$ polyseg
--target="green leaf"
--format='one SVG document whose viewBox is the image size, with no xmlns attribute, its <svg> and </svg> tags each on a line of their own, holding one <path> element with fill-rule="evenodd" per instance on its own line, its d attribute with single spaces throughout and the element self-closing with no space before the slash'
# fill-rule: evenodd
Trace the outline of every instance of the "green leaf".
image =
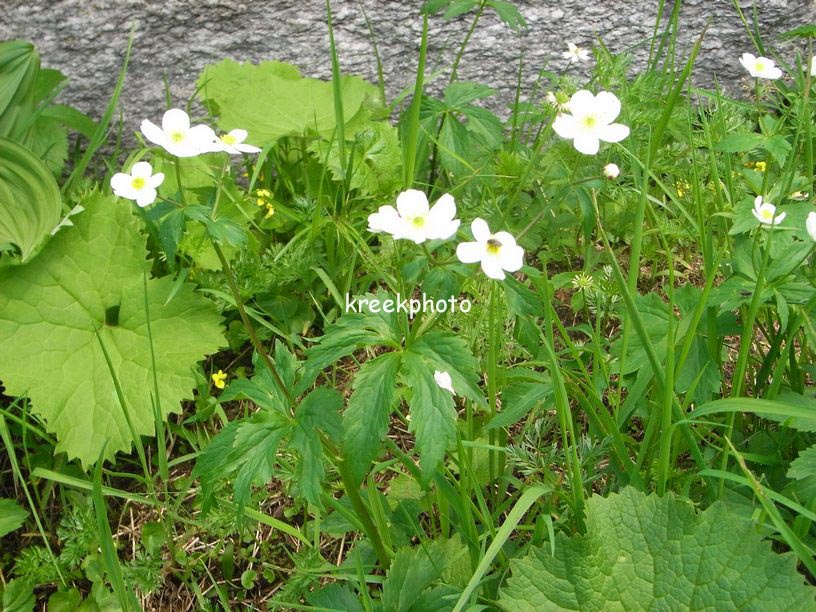
<svg viewBox="0 0 816 612">
<path fill-rule="evenodd" d="M 780 38 L 793 38 L 797 37 L 806 38 L 816 38 L 816 23 L 811 23 L 793 29 L 780 34 Z"/>
<path fill-rule="evenodd" d="M 411 419 L 409 431 L 415 435 L 423 476 L 426 479 L 430 478 L 443 458 L 448 447 L 452 445 L 456 438 L 456 424 L 457 414 L 454 406 L 453 397 L 448 391 L 441 389 L 434 379 L 434 368 L 421 356 L 413 352 L 406 352 L 403 356 L 401 372 L 412 395 L 409 403 Z M 455 381 L 452 388 L 457 389 Z"/>
<path fill-rule="evenodd" d="M 754 149 L 762 145 L 765 140 L 765 135 L 754 133 L 734 133 L 726 136 L 715 145 L 714 150 L 729 153 L 746 152 Z"/>
<path fill-rule="evenodd" d="M 32 585 L 22 579 L 16 579 L 7 583 L 2 592 L 2 608 L 3 612 L 29 612 L 33 610 L 35 605 L 35 600 Z"/>
<path fill-rule="evenodd" d="M 798 456 L 789 466 L 786 476 L 792 479 L 804 479 L 816 475 L 816 444 L 800 452 Z"/>
<path fill-rule="evenodd" d="M 33 154 L 21 146 L 4 138 L 0 138 L 0 248 L 5 243 L 14 245 L 20 250 L 22 263 L 27 262 L 60 221 L 62 206 L 59 188 L 49 169 Z"/>
<path fill-rule="evenodd" d="M 321 387 L 311 392 L 299 405 L 295 414 L 296 425 L 289 446 L 301 456 L 296 466 L 296 476 L 301 493 L 313 506 L 322 507 L 321 494 L 325 472 L 323 464 L 323 453 L 320 430 L 331 439 L 337 441 L 341 435 L 339 411 L 342 406 L 342 397 L 337 390 Z"/>
<path fill-rule="evenodd" d="M 795 557 L 789 553 L 778 555 L 753 530 L 752 526 L 719 501 L 697 516 L 689 504 L 668 496 L 645 495 L 631 487 L 605 498 L 594 496 L 586 504 L 587 534 L 568 538 L 559 533 L 553 557 L 549 548 L 535 548 L 524 558 L 511 561 L 512 576 L 500 596 L 501 609 L 517 612 L 564 609 L 583 610 L 659 610 L 719 609 L 752 610 L 781 609 L 800 610 L 813 609 L 816 592 L 797 571 Z"/>
<path fill-rule="evenodd" d="M 400 353 L 390 352 L 365 362 L 354 378 L 354 389 L 343 417 L 344 440 L 343 445 L 343 453 L 357 484 L 361 483 L 371 463 L 376 457 L 380 449 L 381 443 L 388 431 L 390 415 L 396 403 L 395 384 L 400 361 Z"/>
<path fill-rule="evenodd" d="M 283 136 L 312 133 L 329 138 L 337 126 L 331 82 L 302 77 L 294 66 L 279 62 L 241 63 L 228 59 L 205 68 L 198 81 L 205 101 L 219 118 L 218 125 L 224 131 L 239 128 L 248 130 L 247 142 L 259 146 L 273 143 Z M 352 122 L 358 113 L 368 105 L 380 106 L 378 89 L 360 78 L 351 76 L 340 76 L 342 105 L 347 123 Z"/>
<path fill-rule="evenodd" d="M 383 345 L 398 347 L 399 343 L 394 332 L 396 325 L 394 314 L 381 313 L 355 312 L 343 316 L 335 323 L 327 327 L 323 336 L 308 351 L 303 376 L 296 389 L 296 394 L 300 394 L 312 384 L 319 373 L 330 364 L 364 346 Z M 385 298 L 383 292 L 376 296 L 382 304 Z"/>
<path fill-rule="evenodd" d="M 327 585 L 319 589 L 307 593 L 305 597 L 308 603 L 315 608 L 332 612 L 364 612 L 364 608 L 359 599 L 348 585 L 341 585 L 335 582 Z"/>
<path fill-rule="evenodd" d="M 21 527 L 28 516 L 28 512 L 22 508 L 13 500 L 0 498 L 0 538 Z"/>
<path fill-rule="evenodd" d="M 396 612 L 407 612 L 414 609 L 414 605 L 422 593 L 431 583 L 440 578 L 447 567 L 444 542 L 438 542 L 434 541 L 415 548 L 403 548 L 398 551 L 393 560 L 383 584 L 383 594 L 382 603 L 385 610 Z"/>
<path fill-rule="evenodd" d="M 401 171 L 402 151 L 400 147 L 397 130 L 386 121 L 372 121 L 366 123 L 355 135 L 353 141 L 346 143 L 345 149 L 350 161 L 345 159 L 345 165 L 341 163 L 339 141 L 335 138 L 328 140 L 323 139 L 317 140 L 309 147 L 309 151 L 325 164 L 336 181 L 344 181 L 346 177 L 343 170 L 347 166 L 351 170 L 349 188 L 357 190 L 364 194 L 377 194 L 390 193 L 398 187 L 401 180 Z"/>
<path fill-rule="evenodd" d="M 433 374 L 434 370 L 446 371 L 450 374 L 453 388 L 456 393 L 473 401 L 482 406 L 487 406 L 484 397 L 478 386 L 479 370 L 478 363 L 464 339 L 449 332 L 436 330 L 424 334 L 411 345 L 410 351 L 422 356 Z"/>
<path fill-rule="evenodd" d="M 95 193 L 82 202 L 86 210 L 75 217 L 75 225 L 58 232 L 39 256 L 26 265 L 0 270 L 0 332 L 4 349 L 0 354 L 0 377 L 8 394 L 31 398 L 33 412 L 44 420 L 48 431 L 57 435 L 57 451 L 80 459 L 85 467 L 96 461 L 106 442 L 106 459 L 131 446 L 132 437 L 102 350 L 103 345 L 110 356 L 136 435 L 154 434 L 153 375 L 148 327 L 148 309 L 163 418 L 180 410 L 180 401 L 193 396 L 195 362 L 224 344 L 219 318 L 210 302 L 195 294 L 190 284 L 177 285 L 169 277 L 145 280 L 150 268 L 138 219 L 133 215 L 131 203 Z M 173 290 L 176 296 L 165 303 Z"/>
<path fill-rule="evenodd" d="M 234 498 L 239 514 L 249 502 L 253 485 L 264 485 L 272 478 L 278 448 L 283 438 L 291 432 L 291 423 L 279 413 L 263 410 L 247 419 L 231 422 L 216 435 L 199 455 L 192 476 L 200 478 L 202 493 L 202 507 L 205 512 L 211 507 L 218 484 L 224 478 L 234 477 Z"/>
<path fill-rule="evenodd" d="M 531 382 L 519 382 L 507 387 L 502 393 L 502 411 L 495 415 L 486 425 L 486 429 L 492 429 L 512 426 L 526 416 L 533 408 L 551 397 L 553 392 L 551 383 Z"/>
</svg>

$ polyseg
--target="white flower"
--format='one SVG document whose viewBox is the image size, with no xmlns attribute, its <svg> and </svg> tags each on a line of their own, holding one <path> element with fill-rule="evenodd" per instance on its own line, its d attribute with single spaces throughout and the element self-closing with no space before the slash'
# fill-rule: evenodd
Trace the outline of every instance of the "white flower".
<svg viewBox="0 0 816 612">
<path fill-rule="evenodd" d="M 811 238 L 816 242 L 816 212 L 810 212 L 806 220 L 806 228 Z"/>
<path fill-rule="evenodd" d="M 398 194 L 396 209 L 391 205 L 381 206 L 377 212 L 368 216 L 369 225 L 368 230 L 377 233 L 384 232 L 392 235 L 394 239 L 408 239 L 418 244 L 429 240 L 449 238 L 455 234 L 460 224 L 459 220 L 454 219 L 456 208 L 454 198 L 449 194 L 442 195 L 433 206 L 429 207 L 427 196 L 420 190 L 410 189 Z"/>
<path fill-rule="evenodd" d="M 773 226 L 779 225 L 785 217 L 787 213 L 783 212 L 777 215 L 776 212 L 776 208 L 771 202 L 764 202 L 762 196 L 756 196 L 754 203 L 754 208 L 752 211 L 753 214 L 762 225 Z"/>
<path fill-rule="evenodd" d="M 771 80 L 780 78 L 782 75 L 782 71 L 776 67 L 773 60 L 761 56 L 756 58 L 753 54 L 748 53 L 744 53 L 739 61 L 752 77 L 756 78 L 771 79 Z"/>
<path fill-rule="evenodd" d="M 448 391 L 452 394 L 456 394 L 455 393 L 452 387 L 452 381 L 450 376 L 447 371 L 443 371 L 435 370 L 434 374 L 434 378 L 437 384 L 440 388 Z"/>
<path fill-rule="evenodd" d="M 161 172 L 154 174 L 150 163 L 142 161 L 133 165 L 130 174 L 122 173 L 114 174 L 110 182 L 113 191 L 116 196 L 136 201 L 140 207 L 145 207 L 153 203 L 157 196 L 156 188 L 162 183 L 165 177 Z"/>
<path fill-rule="evenodd" d="M 226 152 L 234 155 L 244 153 L 258 153 L 262 150 L 255 146 L 243 143 L 247 136 L 247 131 L 242 129 L 234 129 L 227 133 L 220 136 L 215 139 L 212 150 L 218 152 Z"/>
<path fill-rule="evenodd" d="M 491 235 L 487 222 L 480 218 L 476 218 L 470 225 L 475 242 L 460 243 L 457 247 L 456 254 L 459 260 L 464 263 L 471 263 L 480 262 L 482 269 L 487 276 L 494 279 L 501 280 L 505 278 L 505 271 L 514 272 L 522 268 L 524 252 L 522 248 L 516 244 L 514 237 L 506 231 L 501 231 Z"/>
<path fill-rule="evenodd" d="M 180 109 L 170 109 L 163 114 L 162 127 L 160 128 L 148 120 L 144 120 L 141 125 L 141 131 L 148 140 L 160 146 L 173 155 L 180 157 L 193 157 L 203 153 L 212 151 L 216 133 L 209 127 L 204 125 L 190 127 L 190 119 L 186 112 Z"/>
<path fill-rule="evenodd" d="M 589 50 L 579 47 L 570 41 L 567 45 L 569 50 L 562 53 L 562 57 L 571 61 L 589 61 Z"/>
<path fill-rule="evenodd" d="M 810 72 L 811 76 L 816 76 L 816 56 L 813 56 L 811 59 Z"/>
<path fill-rule="evenodd" d="M 620 170 L 618 166 L 614 163 L 610 163 L 605 165 L 603 169 L 603 175 L 610 180 L 618 178 L 620 174 Z"/>
<path fill-rule="evenodd" d="M 607 142 L 619 142 L 628 136 L 630 131 L 627 126 L 613 122 L 620 112 L 621 107 L 620 102 L 614 94 L 603 91 L 594 96 L 588 90 L 578 90 L 571 98 L 568 104 L 568 109 L 571 114 L 560 114 L 553 123 L 553 129 L 561 137 L 574 140 L 574 146 L 580 152 L 591 156 L 598 152 L 600 139 Z"/>
</svg>

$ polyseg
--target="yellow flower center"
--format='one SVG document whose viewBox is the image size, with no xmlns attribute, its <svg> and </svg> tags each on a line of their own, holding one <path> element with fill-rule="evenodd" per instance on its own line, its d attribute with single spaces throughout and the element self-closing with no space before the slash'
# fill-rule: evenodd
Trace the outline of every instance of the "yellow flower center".
<svg viewBox="0 0 816 612">
<path fill-rule="evenodd" d="M 233 145 L 237 143 L 237 139 L 234 135 L 230 134 L 226 134 L 220 137 L 221 141 L 228 145 Z"/>
<path fill-rule="evenodd" d="M 185 136 L 184 132 L 176 131 L 172 132 L 171 132 L 169 136 L 171 141 L 175 143 L 179 143 L 183 141 L 185 137 Z"/>
<path fill-rule="evenodd" d="M 595 115 L 586 115 L 582 120 L 583 125 L 587 128 L 591 129 L 595 127 L 598 121 Z"/>
<path fill-rule="evenodd" d="M 765 64 L 762 62 L 757 61 L 759 62 L 756 62 L 754 67 L 755 71 L 760 72 L 766 71 L 765 70 Z"/>
<path fill-rule="evenodd" d="M 417 216 L 412 219 L 412 223 L 414 227 L 419 228 L 423 227 L 424 226 L 426 221 L 424 217 L 422 216 Z"/>
<path fill-rule="evenodd" d="M 132 188 L 136 190 L 140 190 L 145 187 L 146 182 L 144 178 L 140 177 L 137 177 L 132 179 Z"/>
<path fill-rule="evenodd" d="M 487 253 L 491 255 L 497 255 L 502 247 L 502 243 L 498 240 L 494 238 L 490 238 L 487 242 Z"/>
<path fill-rule="evenodd" d="M 760 214 L 764 220 L 771 220 L 773 217 L 773 213 L 770 209 L 765 209 L 760 211 Z"/>
<path fill-rule="evenodd" d="M 755 169 L 760 172 L 765 172 L 766 168 L 766 162 L 762 161 L 757 161 L 754 165 Z"/>
</svg>

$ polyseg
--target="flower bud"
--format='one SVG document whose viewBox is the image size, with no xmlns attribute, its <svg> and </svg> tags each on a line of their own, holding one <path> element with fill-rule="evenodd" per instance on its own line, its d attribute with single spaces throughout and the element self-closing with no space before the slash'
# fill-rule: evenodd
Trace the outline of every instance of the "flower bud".
<svg viewBox="0 0 816 612">
<path fill-rule="evenodd" d="M 610 163 L 605 165 L 603 169 L 603 174 L 606 178 L 611 180 L 617 178 L 620 174 L 620 170 L 618 166 L 614 163 Z"/>
</svg>

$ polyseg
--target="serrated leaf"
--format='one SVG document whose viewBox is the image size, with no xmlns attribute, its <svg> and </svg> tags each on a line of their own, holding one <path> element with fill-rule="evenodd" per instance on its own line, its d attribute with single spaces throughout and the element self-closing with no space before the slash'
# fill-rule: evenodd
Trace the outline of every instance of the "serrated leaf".
<svg viewBox="0 0 816 612">
<path fill-rule="evenodd" d="M 271 479 L 276 460 L 277 449 L 283 438 L 291 432 L 291 423 L 279 413 L 262 411 L 247 419 L 231 422 L 216 435 L 199 455 L 192 476 L 200 478 L 202 491 L 203 509 L 206 513 L 212 504 L 217 483 L 226 478 L 234 478 L 234 497 L 239 513 L 250 500 L 252 485 L 264 485 Z"/>
<path fill-rule="evenodd" d="M 746 152 L 761 146 L 764 142 L 766 137 L 761 134 L 753 133 L 734 133 L 726 136 L 715 144 L 714 150 L 729 153 Z"/>
<path fill-rule="evenodd" d="M 752 610 L 783 609 L 798 610 L 813 609 L 816 592 L 796 570 L 795 557 L 789 553 L 778 555 L 753 530 L 752 526 L 719 501 L 697 516 L 689 504 L 668 496 L 645 495 L 631 487 L 605 498 L 594 496 L 586 504 L 586 535 L 569 538 L 559 533 L 553 557 L 549 547 L 535 548 L 524 558 L 511 561 L 512 576 L 500 595 L 501 609 L 517 612 L 564 609 L 585 610 L 664 610 L 715 609 Z"/>
<path fill-rule="evenodd" d="M 411 345 L 410 351 L 422 356 L 431 369 L 431 374 L 435 370 L 446 371 L 450 374 L 453 388 L 456 393 L 473 401 L 482 406 L 487 406 L 482 392 L 478 389 L 479 371 L 478 363 L 464 339 L 449 332 L 436 330 L 424 334 Z"/>
<path fill-rule="evenodd" d="M 247 142 L 260 146 L 273 143 L 283 136 L 313 133 L 329 138 L 337 127 L 331 82 L 302 77 L 294 66 L 278 62 L 240 63 L 227 59 L 216 64 L 206 67 L 198 81 L 203 97 L 218 117 L 218 126 L 225 131 L 240 128 L 248 130 Z M 346 121 L 351 122 L 366 104 L 379 105 L 379 92 L 375 86 L 358 77 L 340 76 L 341 98 Z"/>
<path fill-rule="evenodd" d="M 300 459 L 296 467 L 296 476 L 301 493 L 313 506 L 322 507 L 321 493 L 325 472 L 323 464 L 323 453 L 320 435 L 321 431 L 334 441 L 339 441 L 341 434 L 341 425 L 339 411 L 342 406 L 342 397 L 337 390 L 321 387 L 311 392 L 299 405 L 295 414 L 295 425 L 289 446 L 299 454 Z"/>
<path fill-rule="evenodd" d="M 0 538 L 21 527 L 28 516 L 28 512 L 22 508 L 13 500 L 0 498 Z"/>
<path fill-rule="evenodd" d="M 15 245 L 20 249 L 22 263 L 27 262 L 60 221 L 62 206 L 59 188 L 50 170 L 31 152 L 8 139 L 0 138 L 0 248 L 4 243 Z"/>
<path fill-rule="evenodd" d="M 434 541 L 415 548 L 405 548 L 398 550 L 392 562 L 383 585 L 383 597 L 382 601 L 384 609 L 395 612 L 406 612 L 412 610 L 421 593 L 435 581 L 441 577 L 443 572 L 447 567 L 444 542 Z"/>
<path fill-rule="evenodd" d="M 409 402 L 411 420 L 409 430 L 416 437 L 416 449 L 419 454 L 423 477 L 428 480 L 442 460 L 448 447 L 453 444 L 456 438 L 456 420 L 457 416 L 452 395 L 448 391 L 441 389 L 434 379 L 434 368 L 421 356 L 414 352 L 407 352 L 402 355 L 401 372 L 411 393 L 411 398 Z"/>
<path fill-rule="evenodd" d="M 335 582 L 306 594 L 306 599 L 308 603 L 318 609 L 333 612 L 364 612 L 364 608 L 359 599 L 348 585 L 341 585 Z"/>
<path fill-rule="evenodd" d="M 74 218 L 74 226 L 58 232 L 36 259 L 22 266 L 0 270 L 0 334 L 4 349 L 0 354 L 0 377 L 9 395 L 29 396 L 34 413 L 44 420 L 48 431 L 57 435 L 57 450 L 80 459 L 85 467 L 97 460 L 104 445 L 107 459 L 131 446 L 132 438 L 101 346 L 108 352 L 137 435 L 152 435 L 154 429 L 153 382 L 146 304 L 149 311 L 162 418 L 179 411 L 181 400 L 191 397 L 196 380 L 193 370 L 195 363 L 224 344 L 219 318 L 210 302 L 194 293 L 191 284 L 175 285 L 171 278 L 145 279 L 151 264 L 146 258 L 145 241 L 130 202 L 95 193 L 82 202 L 86 210 Z M 177 289 L 174 298 L 165 304 L 172 290 Z"/>
<path fill-rule="evenodd" d="M 353 385 L 354 389 L 343 417 L 344 440 L 343 445 L 344 454 L 356 483 L 361 483 L 371 463 L 376 457 L 381 447 L 381 443 L 388 431 L 390 415 L 396 403 L 395 385 L 401 355 L 396 352 L 386 353 L 364 363 L 355 376 Z"/>
<path fill-rule="evenodd" d="M 385 345 L 396 347 L 400 345 L 394 334 L 395 315 L 386 313 L 373 314 L 366 312 L 353 312 L 343 316 L 335 323 L 327 327 L 323 336 L 308 351 L 302 378 L 296 389 L 296 394 L 300 394 L 312 384 L 319 373 L 330 364 L 364 346 Z M 383 292 L 376 296 L 382 303 L 385 298 Z"/>
<path fill-rule="evenodd" d="M 816 475 L 816 444 L 800 452 L 798 456 L 789 466 L 786 476 L 792 479 L 805 479 Z"/>
</svg>

